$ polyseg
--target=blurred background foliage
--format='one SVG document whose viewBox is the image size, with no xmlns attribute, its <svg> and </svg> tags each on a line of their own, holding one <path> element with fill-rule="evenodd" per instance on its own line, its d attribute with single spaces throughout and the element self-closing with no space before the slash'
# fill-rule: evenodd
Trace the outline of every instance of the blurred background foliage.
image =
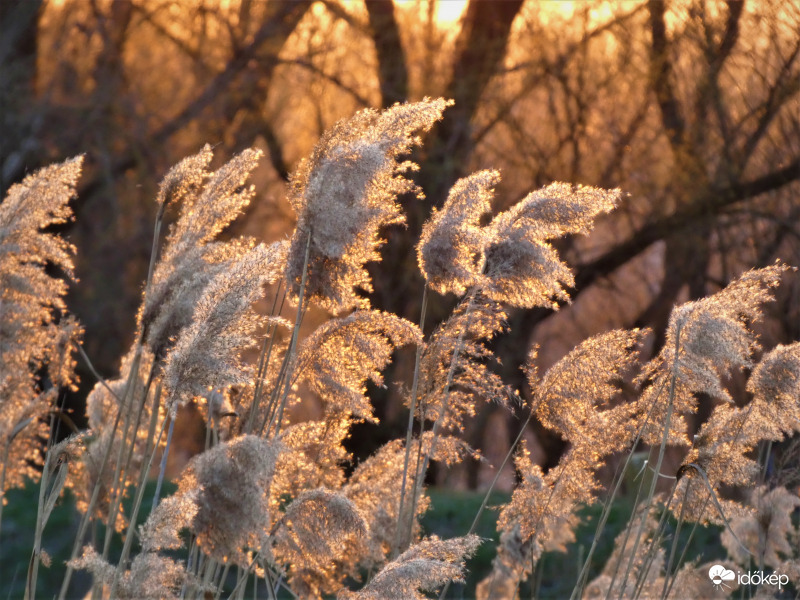
<svg viewBox="0 0 800 600">
<path fill-rule="evenodd" d="M 87 166 L 74 205 L 77 218 L 62 231 L 78 248 L 77 284 L 72 285 L 68 305 L 86 327 L 85 350 L 101 373 L 112 377 L 130 340 L 150 251 L 156 185 L 169 166 L 210 142 L 220 163 L 247 146 L 263 147 L 267 158 L 254 178 L 258 197 L 228 234 L 276 240 L 290 232 L 295 218 L 283 197 L 288 176 L 324 130 L 359 109 L 440 95 L 456 100 L 415 157 L 427 200 L 404 199 L 409 227 L 387 230 L 382 264 L 374 265 L 372 305 L 418 321 L 422 286 L 414 246 L 422 223 L 457 178 L 482 167 L 502 169 L 495 209 L 508 207 L 530 191 L 553 181 L 621 188 L 626 193 L 619 209 L 601 221 L 591 237 L 559 240 L 558 249 L 577 274 L 572 303 L 556 313 L 541 309 L 509 313 L 511 333 L 495 341 L 498 368 L 509 383 L 527 393 L 520 368 L 532 344 L 539 344 L 539 368 L 546 368 L 582 339 L 614 327 L 650 326 L 654 331 L 645 355 L 657 350 L 672 305 L 716 291 L 745 269 L 781 261 L 800 266 L 800 4 L 781 0 L 669 0 L 665 2 L 413 0 L 394 1 L 150 0 L 1 0 L 0 5 L 0 173 L 3 191 L 36 168 L 84 152 Z M 351 444 L 360 457 L 405 429 L 400 388 L 392 382 L 409 380 L 414 356 L 401 353 L 387 377 L 388 390 L 374 390 L 382 425 L 358 428 Z M 467 428 L 466 439 L 496 465 L 519 427 L 518 416 L 486 405 Z M 791 275 L 780 289 L 762 338 L 767 346 L 800 338 L 799 279 Z M 556 460 L 561 442 L 533 428 L 527 441 L 539 463 Z M 479 487 L 492 473 L 476 463 L 447 476 L 452 486 Z M 437 298 L 429 310 L 427 332 L 453 307 L 454 298 Z M 729 382 L 738 401 L 745 401 L 742 380 Z M 84 389 L 93 386 L 93 376 L 83 367 Z"/>
</svg>

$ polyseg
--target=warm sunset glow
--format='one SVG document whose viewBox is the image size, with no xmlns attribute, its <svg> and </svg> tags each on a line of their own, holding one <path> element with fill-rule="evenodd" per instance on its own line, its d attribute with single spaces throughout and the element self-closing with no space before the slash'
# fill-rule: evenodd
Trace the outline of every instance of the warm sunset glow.
<svg viewBox="0 0 800 600">
<path fill-rule="evenodd" d="M 434 2 L 434 18 L 437 24 L 443 27 L 450 27 L 457 23 L 463 14 L 467 4 L 467 0 L 428 0 Z M 428 10 L 428 3 L 417 0 L 394 0 L 396 7 L 403 8 L 419 7 L 419 10 L 424 11 Z"/>
<path fill-rule="evenodd" d="M 439 0 L 436 5 L 436 12 L 435 17 L 438 22 L 443 25 L 448 25 L 460 19 L 466 7 L 466 0 Z"/>
</svg>

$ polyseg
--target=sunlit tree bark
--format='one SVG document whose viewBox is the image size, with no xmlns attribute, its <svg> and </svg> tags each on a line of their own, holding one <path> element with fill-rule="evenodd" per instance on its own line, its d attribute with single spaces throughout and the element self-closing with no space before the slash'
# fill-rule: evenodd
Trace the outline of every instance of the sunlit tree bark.
<svg viewBox="0 0 800 600">
<path fill-rule="evenodd" d="M 20 113 L 33 102 L 35 95 L 37 49 L 38 17 L 42 4 L 41 0 L 8 0 L 0 3 L 0 105 L 2 109 L 2 126 L 3 134 L 0 138 L 0 197 L 4 197 L 8 187 L 22 176 L 39 143 L 34 139 L 36 126 L 30 118 L 20 118 Z"/>
</svg>

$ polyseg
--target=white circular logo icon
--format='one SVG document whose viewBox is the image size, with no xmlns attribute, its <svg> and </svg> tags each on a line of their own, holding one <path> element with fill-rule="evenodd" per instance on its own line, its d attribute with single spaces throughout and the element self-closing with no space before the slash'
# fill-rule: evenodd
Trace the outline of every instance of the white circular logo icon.
<svg viewBox="0 0 800 600">
<path fill-rule="evenodd" d="M 727 587 L 724 582 L 735 580 L 735 574 L 732 570 L 726 569 L 723 565 L 715 564 L 709 570 L 708 575 L 715 587 Z"/>
</svg>

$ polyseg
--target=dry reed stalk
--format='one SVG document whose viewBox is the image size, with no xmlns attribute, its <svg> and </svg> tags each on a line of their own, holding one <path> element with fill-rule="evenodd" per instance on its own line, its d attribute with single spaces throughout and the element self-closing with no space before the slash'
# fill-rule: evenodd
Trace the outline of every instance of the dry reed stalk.
<svg viewBox="0 0 800 600">
<path fill-rule="evenodd" d="M 35 596 L 44 528 L 63 486 L 75 488 L 83 514 L 59 598 L 65 597 L 74 568 L 94 575 L 93 597 L 244 598 L 249 581 L 264 580 L 273 599 L 281 588 L 296 597 L 358 599 L 415 598 L 463 577 L 464 560 L 479 544 L 473 533 L 499 472 L 464 538 L 419 540 L 418 516 L 428 507 L 422 484 L 432 459 L 448 467 L 473 452 L 458 436 L 482 400 L 508 403 L 518 398 L 493 371 L 490 339 L 505 332 L 505 309 L 560 306 L 575 280 L 550 243 L 563 235 L 588 233 L 597 217 L 615 208 L 620 192 L 557 183 L 538 190 L 484 224 L 500 174 L 482 170 L 456 182 L 443 206 L 424 227 L 416 256 L 425 281 L 419 326 L 372 309 L 363 293 L 373 289 L 365 264 L 380 260 L 383 227 L 405 222 L 396 196 L 422 193 L 404 174 L 415 166 L 402 158 L 440 118 L 449 101 L 426 99 L 379 112 L 367 110 L 336 124 L 292 176 L 289 198 L 299 220 L 290 242 L 265 246 L 249 239 L 220 242 L 215 237 L 240 214 L 255 192 L 245 184 L 261 153 L 248 149 L 212 173 L 210 146 L 173 167 L 159 186 L 151 256 L 134 341 L 115 381 L 100 381 L 86 403 L 93 435 L 49 451 L 44 462 L 34 544 L 26 587 L 27 598 Z M 644 389 L 635 401 L 618 401 L 619 383 L 632 373 L 642 331 L 612 331 L 581 343 L 539 378 L 532 353 L 526 370 L 533 393 L 529 415 L 500 468 L 513 457 L 521 480 L 499 518 L 501 545 L 491 573 L 478 587 L 479 598 L 515 596 L 545 550 L 562 550 L 573 538 L 577 506 L 597 502 L 597 472 L 613 454 L 628 453 L 608 495 L 571 597 L 646 597 L 698 590 L 677 556 L 677 534 L 667 558 L 662 543 L 668 512 L 676 512 L 679 524 L 722 521 L 727 552 L 742 565 L 753 552 L 760 568 L 781 569 L 800 580 L 800 556 L 794 556 L 789 540 L 797 532 L 786 514 L 800 502 L 782 486 L 756 488 L 749 507 L 720 496 L 720 487 L 767 482 L 748 453 L 799 432 L 800 345 L 780 346 L 762 358 L 747 384 L 754 399 L 744 408 L 720 403 L 690 443 L 684 418 L 696 410 L 695 393 L 731 401 L 721 377 L 733 370 L 753 367 L 752 353 L 758 348 L 752 329 L 785 266 L 750 271 L 713 296 L 674 308 L 664 347 L 638 378 Z M 39 388 L 32 369 L 42 367 L 55 385 L 72 385 L 71 349 L 81 330 L 65 315 L 62 297 L 67 285 L 42 271 L 48 262 L 70 272 L 72 247 L 39 229 L 67 219 L 80 161 L 75 159 L 27 177 L 0 207 L 0 283 L 11 290 L 0 301 L 0 450 L 0 495 L 24 479 L 18 456 L 47 431 L 43 417 L 54 392 Z M 417 344 L 405 439 L 391 440 L 347 474 L 344 468 L 354 460 L 343 445 L 354 422 L 376 421 L 366 384 L 384 385 L 382 373 L 397 347 Z M 588 582 L 588 568 L 639 442 L 651 445 L 653 478 L 640 481 L 636 509 L 599 578 Z M 178 404 L 203 403 L 207 423 L 205 451 L 191 461 L 175 494 L 159 499 Z M 544 473 L 520 442 L 533 417 L 569 444 L 557 467 Z M 467 294 L 447 322 L 422 341 L 430 293 Z M 664 502 L 655 493 L 668 445 L 689 447 L 689 454 Z M 133 545 L 148 472 L 167 432 L 151 515 L 140 532 L 141 549 Z M 308 393 L 322 401 L 323 416 L 307 423 L 290 423 L 287 408 Z M 335 313 L 360 309 L 329 321 L 301 341 L 300 326 L 312 302 Z M 276 337 L 280 289 L 297 305 L 288 343 Z M 270 318 L 257 315 L 251 305 L 282 273 Z M 77 557 L 91 522 L 107 523 L 101 554 L 91 544 Z M 267 324 L 256 366 L 243 363 L 239 354 Z M 161 553 L 182 546 L 181 528 L 192 536 L 185 564 Z M 107 560 L 116 526 L 125 531 L 122 553 L 115 565 Z M 170 205 L 179 206 L 179 217 L 161 244 L 162 218 Z M 357 592 L 342 587 L 346 577 L 357 580 L 366 570 L 372 576 Z M 25 338 L 19 324 L 24 321 L 44 325 Z M 133 508 L 127 522 L 120 502 L 132 492 Z M 42 207 L 27 215 L 22 208 L 34 198 Z M 232 565 L 236 565 L 234 589 L 225 590 Z"/>
</svg>

